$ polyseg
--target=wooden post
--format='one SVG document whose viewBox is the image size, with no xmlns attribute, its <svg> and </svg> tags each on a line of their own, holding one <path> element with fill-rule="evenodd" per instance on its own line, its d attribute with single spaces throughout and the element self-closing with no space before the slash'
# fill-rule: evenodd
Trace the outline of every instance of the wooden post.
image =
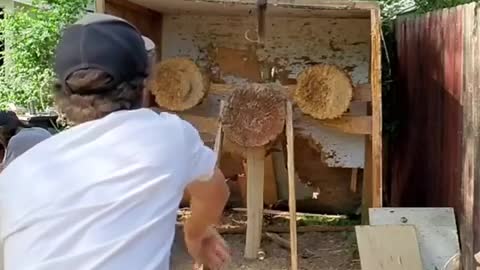
<svg viewBox="0 0 480 270">
<path fill-rule="evenodd" d="M 363 179 L 362 206 L 362 224 L 368 224 L 368 214 L 369 208 L 375 208 L 382 207 L 383 201 L 382 195 L 383 191 L 383 182 L 382 159 L 383 155 L 382 144 L 382 105 L 381 97 L 382 93 L 381 82 L 381 32 L 380 11 L 378 7 L 371 9 L 370 17 L 371 23 L 371 52 L 370 75 L 372 110 L 371 123 L 371 135 L 366 135 L 365 152 L 365 159 Z"/>
<path fill-rule="evenodd" d="M 372 207 L 381 207 L 383 203 L 383 197 L 382 162 L 383 153 L 382 146 L 382 105 L 381 64 L 381 19 L 379 7 L 378 7 L 371 10 L 371 72 L 370 76 L 372 95 L 372 133 L 371 138 L 372 146 L 366 151 L 371 151 L 372 167 L 371 175 L 372 187 Z"/>
<path fill-rule="evenodd" d="M 95 0 L 95 12 L 100 13 L 105 13 L 105 0 Z"/>
<path fill-rule="evenodd" d="M 261 245 L 261 241 L 263 222 L 263 193 L 264 187 L 265 149 L 263 148 L 252 148 L 247 150 L 246 157 L 247 155 L 247 224 L 247 228 L 245 252 L 245 258 L 250 259 L 256 259 Z"/>
<path fill-rule="evenodd" d="M 358 179 L 358 170 L 357 168 L 353 168 L 352 171 L 351 179 L 350 190 L 354 193 L 358 192 L 357 191 Z"/>
<path fill-rule="evenodd" d="M 289 194 L 289 202 L 290 224 L 290 234 L 291 262 L 291 270 L 298 270 L 298 261 L 297 238 L 296 209 L 295 175 L 294 156 L 294 143 L 293 120 L 293 111 L 291 102 L 287 102 L 286 115 L 286 127 L 287 149 L 287 162 L 288 172 Z"/>
<path fill-rule="evenodd" d="M 220 103 L 219 115 L 217 132 L 216 135 L 214 146 L 214 150 L 217 155 L 217 166 L 220 166 L 220 161 L 223 143 L 223 125 L 221 120 L 223 111 L 225 105 L 225 101 L 222 100 Z"/>
</svg>

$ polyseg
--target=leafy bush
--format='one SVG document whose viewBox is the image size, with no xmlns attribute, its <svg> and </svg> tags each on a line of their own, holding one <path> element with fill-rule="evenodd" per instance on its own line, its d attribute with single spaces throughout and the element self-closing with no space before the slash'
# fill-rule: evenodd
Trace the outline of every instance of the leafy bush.
<svg viewBox="0 0 480 270">
<path fill-rule="evenodd" d="M 0 70 L 0 107 L 4 107 L 10 104 L 26 108 L 32 106 L 37 110 L 44 111 L 52 105 L 52 98 L 49 92 L 53 76 L 52 63 L 55 47 L 60 37 L 62 28 L 66 25 L 70 24 L 84 14 L 86 7 L 92 0 L 32 0 L 32 5 L 18 7 L 12 12 L 7 12 L 4 19 L 0 23 L 0 30 L 7 45 L 5 56 L 5 63 Z"/>
</svg>

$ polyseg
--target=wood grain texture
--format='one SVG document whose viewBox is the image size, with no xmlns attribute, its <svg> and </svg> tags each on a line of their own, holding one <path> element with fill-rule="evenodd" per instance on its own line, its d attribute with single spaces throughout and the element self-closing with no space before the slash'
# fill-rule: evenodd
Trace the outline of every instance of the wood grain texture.
<svg viewBox="0 0 480 270">
<path fill-rule="evenodd" d="M 353 93 L 352 102 L 368 102 L 372 100 L 371 92 L 371 88 L 370 84 L 360 84 L 355 86 L 354 85 Z M 228 96 L 233 92 L 235 88 L 233 85 L 226 84 L 212 83 L 210 89 L 210 93 L 219 95 L 223 95 Z M 283 85 L 283 90 L 287 96 L 292 97 L 295 90 L 297 86 L 295 85 Z M 259 76 L 254 78 L 259 79 Z"/>
<path fill-rule="evenodd" d="M 479 17 L 478 13 L 479 5 L 473 3 L 463 7 L 464 17 L 464 74 L 464 91 L 462 96 L 463 112 L 463 122 L 462 155 L 463 169 L 461 185 L 462 199 L 463 203 L 462 210 L 459 214 L 459 219 L 462 254 L 462 261 L 464 269 L 473 269 L 479 266 L 474 255 L 480 251 L 480 235 L 479 231 L 480 219 L 480 201 L 480 176 L 478 164 L 480 157 L 479 145 L 480 143 L 480 124 L 478 120 L 480 116 L 480 111 L 478 107 L 480 100 L 480 69 L 476 60 L 480 56 L 479 41 L 480 43 Z M 456 10 L 457 14 L 463 10 Z"/>
<path fill-rule="evenodd" d="M 423 270 L 415 228 L 414 226 L 408 226 L 388 225 L 386 226 L 356 226 L 356 231 L 357 241 L 360 255 L 361 267 L 365 270 Z"/>
<path fill-rule="evenodd" d="M 358 170 L 359 169 L 355 168 L 353 170 L 352 168 L 352 173 L 350 186 L 350 190 L 354 193 L 358 192 L 357 191 L 358 181 Z"/>
<path fill-rule="evenodd" d="M 373 189 L 372 176 L 372 160 L 371 156 L 373 151 L 368 150 L 372 148 L 372 143 L 370 137 L 366 135 L 365 142 L 365 167 L 363 171 L 362 197 L 361 214 L 362 224 L 366 225 L 369 224 L 369 208 L 373 208 L 373 197 L 372 193 Z"/>
<path fill-rule="evenodd" d="M 105 11 L 105 0 L 95 0 L 95 12 L 100 13 L 104 13 Z"/>
<path fill-rule="evenodd" d="M 383 155 L 382 144 L 382 99 L 381 64 L 381 22 L 380 9 L 376 8 L 371 10 L 371 65 L 370 80 L 372 87 L 372 134 L 371 132 L 372 143 L 371 148 L 366 148 L 366 151 L 371 151 L 372 180 L 371 203 L 373 207 L 381 207 L 383 203 L 383 180 L 382 159 Z"/>
<path fill-rule="evenodd" d="M 288 172 L 289 194 L 289 202 L 290 224 L 290 232 L 291 254 L 291 270 L 298 270 L 298 257 L 297 234 L 297 227 L 296 220 L 297 222 L 296 207 L 295 175 L 294 152 L 294 143 L 293 120 L 293 108 L 291 102 L 287 102 L 286 107 L 286 127 L 287 149 L 287 166 Z"/>
<path fill-rule="evenodd" d="M 256 259 L 261 245 L 261 241 L 263 221 L 263 196 L 264 184 L 265 150 L 262 148 L 255 149 L 247 149 L 247 178 L 249 183 L 247 185 L 247 227 L 245 251 L 244 258 L 251 259 Z"/>
</svg>

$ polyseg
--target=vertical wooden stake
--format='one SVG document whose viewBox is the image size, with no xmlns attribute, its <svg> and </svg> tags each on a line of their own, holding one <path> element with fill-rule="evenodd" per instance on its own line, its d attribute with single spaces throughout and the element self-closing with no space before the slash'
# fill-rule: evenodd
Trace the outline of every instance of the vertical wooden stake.
<svg viewBox="0 0 480 270">
<path fill-rule="evenodd" d="M 287 148 L 287 164 L 288 172 L 289 194 L 289 201 L 290 223 L 290 231 L 291 253 L 291 270 L 298 270 L 298 261 L 297 238 L 296 211 L 296 204 L 295 181 L 294 151 L 294 143 L 293 120 L 293 111 L 291 102 L 287 102 L 286 128 Z"/>
<path fill-rule="evenodd" d="M 105 13 L 105 0 L 95 0 L 95 12 L 98 13 Z"/>
<path fill-rule="evenodd" d="M 356 168 L 352 169 L 351 181 L 350 188 L 353 193 L 355 193 L 357 192 L 358 180 L 358 170 L 359 169 Z"/>
<path fill-rule="evenodd" d="M 257 148 L 255 149 L 247 149 L 247 206 L 247 230 L 246 235 L 245 258 L 250 259 L 256 259 L 261 245 L 261 241 L 263 221 L 263 201 L 264 179 L 265 174 L 264 170 L 265 166 L 265 148 Z"/>
<path fill-rule="evenodd" d="M 216 153 L 217 157 L 217 166 L 220 166 L 222 150 L 223 142 L 223 127 L 221 119 L 223 111 L 225 104 L 226 103 L 222 100 L 220 103 L 219 117 L 218 122 L 218 126 L 215 140 L 214 145 L 214 152 Z M 193 267 L 194 270 L 210 270 L 208 267 L 195 263 Z"/>
<path fill-rule="evenodd" d="M 217 166 L 220 166 L 220 162 L 222 149 L 223 143 L 223 128 L 221 118 L 222 118 L 223 110 L 225 105 L 225 101 L 222 100 L 220 103 L 219 117 L 218 122 L 218 126 L 215 141 L 214 147 L 214 151 L 217 155 Z"/>
</svg>

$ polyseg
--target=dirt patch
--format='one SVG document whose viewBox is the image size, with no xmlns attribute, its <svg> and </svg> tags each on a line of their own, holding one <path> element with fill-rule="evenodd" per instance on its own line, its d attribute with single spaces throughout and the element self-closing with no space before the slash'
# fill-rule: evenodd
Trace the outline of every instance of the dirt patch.
<svg viewBox="0 0 480 270">
<path fill-rule="evenodd" d="M 298 235 L 299 249 L 299 269 L 312 270 L 360 270 L 354 235 L 354 232 L 344 232 L 342 233 L 307 233 Z M 225 238 L 232 249 L 233 253 L 233 261 L 228 269 L 237 270 L 237 269 L 250 270 L 278 270 L 289 269 L 290 261 L 290 252 L 280 247 L 275 243 L 265 239 L 262 243 L 262 247 L 266 257 L 262 260 L 258 260 L 250 261 L 243 258 L 245 239 L 245 235 L 226 235 Z M 183 243 L 182 234 L 178 233 L 172 256 L 172 270 L 191 270 L 193 262 L 185 251 Z M 286 239 L 289 235 L 281 235 Z"/>
<path fill-rule="evenodd" d="M 342 232 L 322 232 L 302 233 L 298 234 L 299 269 L 312 270 L 360 270 L 360 267 L 354 232 L 348 231 Z M 247 260 L 243 258 L 243 254 L 245 246 L 245 234 L 227 234 L 223 236 L 233 251 L 233 261 L 228 269 L 237 270 L 286 270 L 290 268 L 290 252 L 280 246 L 276 243 L 264 238 L 262 242 L 262 250 L 265 256 L 256 260 Z M 172 270 L 192 270 L 193 262 L 186 251 L 183 239 L 183 234 L 180 228 L 178 228 L 174 245 L 172 251 Z M 223 226 L 237 226 L 245 223 L 246 219 L 245 214 L 230 212 L 225 214 L 223 221 Z M 278 216 L 265 215 L 265 225 L 275 225 L 279 226 L 286 225 L 288 221 Z M 336 221 L 325 218 L 329 221 L 321 220 L 322 224 L 342 224 L 346 221 Z M 299 220 L 298 225 L 309 225 L 313 221 L 318 222 L 318 220 L 306 219 L 308 220 Z M 188 214 L 184 211 L 179 218 L 180 223 Z M 283 239 L 289 239 L 289 234 L 282 234 Z"/>
</svg>

